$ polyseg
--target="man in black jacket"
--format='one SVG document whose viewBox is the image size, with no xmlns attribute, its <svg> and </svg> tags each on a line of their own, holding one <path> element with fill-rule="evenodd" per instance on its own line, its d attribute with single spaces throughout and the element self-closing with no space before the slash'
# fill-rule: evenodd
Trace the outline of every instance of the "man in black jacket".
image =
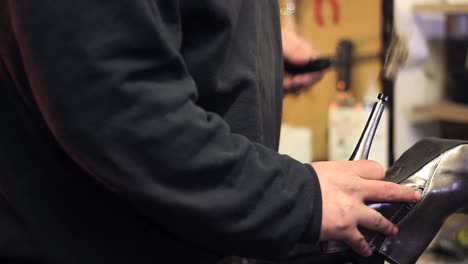
<svg viewBox="0 0 468 264">
<path fill-rule="evenodd" d="M 360 255 L 369 255 L 371 250 L 359 231 L 358 226 L 389 234 L 396 233 L 396 227 L 364 204 L 366 200 L 414 201 L 420 198 L 410 189 L 380 181 L 385 171 L 373 161 L 302 163 L 277 153 L 282 99 L 282 66 L 280 30 L 276 0 L 234 1 L 202 0 L 119 0 L 44 1 L 0 0 L 0 58 L 4 71 L 1 84 L 1 116 L 4 125 L 1 131 L 0 184 L 4 201 L 3 211 L 22 246 L 14 248 L 12 243 L 5 242 L 5 256 L 32 262 L 88 264 L 93 263 L 215 263 L 224 256 L 234 255 L 270 259 L 282 258 L 297 243 L 312 243 L 331 239 L 344 241 Z"/>
</svg>

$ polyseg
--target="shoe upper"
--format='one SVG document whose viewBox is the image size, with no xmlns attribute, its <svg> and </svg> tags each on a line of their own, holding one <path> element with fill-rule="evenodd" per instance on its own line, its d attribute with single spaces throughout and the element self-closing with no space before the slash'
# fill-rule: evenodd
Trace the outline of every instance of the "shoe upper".
<svg viewBox="0 0 468 264">
<path fill-rule="evenodd" d="M 374 232 L 362 230 L 364 235 L 374 250 L 384 255 L 389 262 L 402 264 L 415 262 L 429 244 L 440 228 L 444 220 L 452 213 L 468 208 L 468 148 L 468 141 L 442 139 L 438 138 L 427 138 L 420 141 L 406 151 L 387 172 L 385 180 L 414 188 L 420 190 L 423 195 L 422 201 L 415 203 L 370 203 L 369 206 L 379 211 L 382 215 L 396 224 L 400 230 L 398 235 L 390 237 Z"/>
</svg>

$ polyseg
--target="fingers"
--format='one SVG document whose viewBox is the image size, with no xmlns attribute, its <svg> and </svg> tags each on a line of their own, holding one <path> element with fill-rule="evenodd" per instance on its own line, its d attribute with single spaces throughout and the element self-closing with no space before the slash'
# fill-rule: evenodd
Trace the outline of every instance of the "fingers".
<svg viewBox="0 0 468 264">
<path fill-rule="evenodd" d="M 377 162 L 369 160 L 352 161 L 353 165 L 354 173 L 364 180 L 362 183 L 362 196 L 365 201 L 394 202 L 417 202 L 421 200 L 421 193 L 411 188 L 394 183 L 385 181 L 380 181 L 384 178 L 385 174 L 384 168 Z"/>
<path fill-rule="evenodd" d="M 316 51 L 309 42 L 300 36 L 294 33 L 288 32 L 283 35 L 282 39 L 283 45 L 283 56 L 288 59 L 291 63 L 298 64 L 302 64 L 306 63 L 311 59 L 315 59 L 318 55 Z"/>
<path fill-rule="evenodd" d="M 313 72 L 315 73 L 302 74 L 294 75 L 286 74 L 283 79 L 283 82 L 286 92 L 300 92 L 312 86 L 318 82 L 322 79 L 325 73 L 326 72 Z"/>
<path fill-rule="evenodd" d="M 283 48 L 283 56 L 288 62 L 298 66 L 306 64 L 317 57 L 317 53 L 309 43 L 303 38 L 293 32 L 286 31 L 284 31 L 282 36 Z M 322 71 L 320 72 L 314 72 L 292 75 L 286 73 L 284 76 L 283 81 L 285 92 L 292 93 L 299 93 L 314 85 L 322 79 L 326 71 Z"/>
<path fill-rule="evenodd" d="M 420 201 L 422 197 L 421 192 L 417 191 L 412 188 L 400 185 L 395 183 L 382 181 L 364 181 L 362 191 L 363 189 L 363 199 L 366 201 L 392 202 L 408 202 L 412 203 Z"/>
<path fill-rule="evenodd" d="M 359 215 L 361 216 L 358 221 L 358 225 L 364 228 L 382 233 L 388 236 L 396 235 L 399 229 L 390 221 L 378 212 L 372 209 L 367 207 L 363 207 L 363 211 Z M 372 250 L 370 246 L 358 229 L 356 227 L 352 232 L 345 241 L 355 252 L 363 256 L 369 256 L 372 254 Z"/>
<path fill-rule="evenodd" d="M 354 165 L 355 174 L 364 179 L 373 180 L 382 180 L 385 176 L 385 170 L 383 166 L 377 162 L 376 161 L 368 160 L 358 160 L 356 161 L 351 161 Z"/>
<path fill-rule="evenodd" d="M 358 226 L 370 230 L 379 232 L 389 236 L 398 234 L 398 229 L 395 224 L 394 224 L 378 212 L 368 207 L 363 206 L 359 213 Z M 358 254 L 364 256 L 369 256 L 372 254 L 372 250 L 369 244 L 364 237 L 360 231 L 355 227 L 346 237 L 343 241 L 347 244 Z"/>
<path fill-rule="evenodd" d="M 368 257 L 368 256 L 372 255 L 372 250 L 370 246 L 361 233 L 356 229 L 352 232 L 348 238 L 344 240 L 345 243 L 349 246 L 350 246 L 353 251 L 362 256 Z"/>
<path fill-rule="evenodd" d="M 289 74 L 285 74 L 283 77 L 283 85 L 285 90 L 288 91 L 291 89 L 292 89 L 293 85 L 293 80 L 291 79 L 293 79 L 291 75 Z"/>
<path fill-rule="evenodd" d="M 358 225 L 367 229 L 379 232 L 384 234 L 388 236 L 397 235 L 398 229 L 395 224 L 394 224 L 383 216 L 382 214 L 368 207 L 364 207 L 360 214 L 361 218 L 358 221 Z"/>
</svg>

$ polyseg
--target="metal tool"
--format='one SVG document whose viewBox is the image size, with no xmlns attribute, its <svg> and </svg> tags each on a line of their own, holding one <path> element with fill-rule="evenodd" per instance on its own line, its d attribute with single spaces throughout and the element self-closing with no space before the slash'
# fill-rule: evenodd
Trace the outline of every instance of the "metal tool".
<svg viewBox="0 0 468 264">
<path fill-rule="evenodd" d="M 349 160 L 367 160 L 368 158 L 372 143 L 377 130 L 377 128 L 386 105 L 388 102 L 388 97 L 381 93 L 378 96 L 378 101 L 374 104 L 373 108 L 358 142 Z"/>
</svg>

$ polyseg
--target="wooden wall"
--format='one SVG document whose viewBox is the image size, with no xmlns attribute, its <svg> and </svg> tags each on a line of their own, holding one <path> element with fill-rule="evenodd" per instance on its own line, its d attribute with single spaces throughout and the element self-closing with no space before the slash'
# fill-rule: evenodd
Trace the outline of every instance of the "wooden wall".
<svg viewBox="0 0 468 264">
<path fill-rule="evenodd" d="M 296 0 L 296 31 L 306 38 L 321 55 L 329 55 L 334 54 L 337 42 L 342 38 L 350 38 L 355 44 L 355 55 L 374 54 L 380 52 L 382 44 L 381 37 L 382 27 L 381 0 L 337 0 L 340 7 L 340 20 L 338 24 L 333 24 L 330 0 L 323 0 L 322 12 L 325 23 L 322 27 L 317 24 L 314 17 L 314 0 Z M 314 161 L 327 159 L 328 106 L 335 94 L 336 75 L 333 69 L 330 69 L 322 81 L 309 90 L 297 96 L 289 95 L 285 97 L 284 102 L 283 121 L 291 125 L 310 128 L 313 132 L 312 151 Z M 371 60 L 355 65 L 353 72 L 351 89 L 356 98 L 362 99 L 367 89 L 370 78 L 377 79 L 381 68 L 381 62 L 379 57 Z M 284 24 L 286 17 L 282 16 Z M 380 90 L 380 83 L 376 82 Z"/>
</svg>

